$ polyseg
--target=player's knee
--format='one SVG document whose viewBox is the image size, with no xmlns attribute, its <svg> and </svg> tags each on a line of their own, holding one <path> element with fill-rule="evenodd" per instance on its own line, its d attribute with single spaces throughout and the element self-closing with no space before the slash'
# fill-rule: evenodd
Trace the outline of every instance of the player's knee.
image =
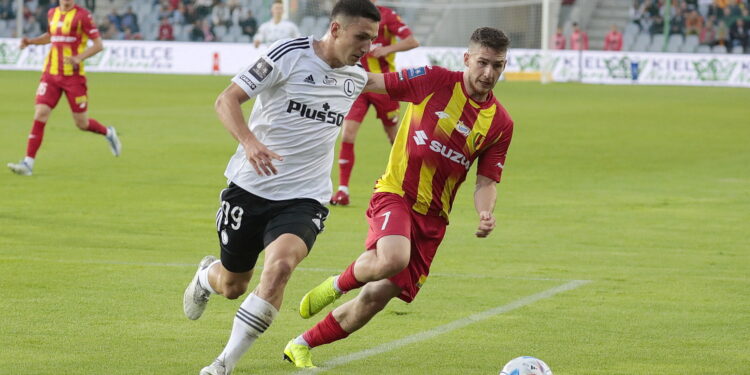
<svg viewBox="0 0 750 375">
<path fill-rule="evenodd" d="M 45 108 L 46 109 L 37 109 L 35 112 L 34 117 L 34 121 L 46 122 L 49 118 L 50 114 L 51 111 L 49 109 Z"/>
<path fill-rule="evenodd" d="M 75 123 L 76 125 L 79 130 L 84 131 L 88 129 L 88 121 L 77 119 L 76 118 Z"/>
</svg>

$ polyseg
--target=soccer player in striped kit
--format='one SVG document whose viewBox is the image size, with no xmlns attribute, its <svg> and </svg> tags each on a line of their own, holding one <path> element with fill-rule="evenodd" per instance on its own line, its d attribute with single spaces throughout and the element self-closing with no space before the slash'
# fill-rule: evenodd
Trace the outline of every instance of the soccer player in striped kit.
<svg viewBox="0 0 750 375">
<path fill-rule="evenodd" d="M 384 94 L 367 92 L 360 95 L 354 103 L 344 120 L 339 158 L 339 187 L 332 197 L 330 203 L 334 205 L 348 205 L 350 199 L 348 186 L 355 160 L 354 144 L 357 133 L 366 114 L 371 104 L 375 108 L 377 118 L 381 120 L 390 142 L 393 143 L 396 135 L 400 104 Z M 361 58 L 360 62 L 366 71 L 374 73 L 386 73 L 395 71 L 395 56 L 396 52 L 408 51 L 419 46 L 419 43 L 412 34 L 410 29 L 395 11 L 387 7 L 377 6 L 381 16 L 377 39 L 373 42 L 371 51 Z"/>
<path fill-rule="evenodd" d="M 103 46 L 99 32 L 90 12 L 84 8 L 75 4 L 75 0 L 60 0 L 59 6 L 48 11 L 49 31 L 36 38 L 22 38 L 20 48 L 24 48 L 30 45 L 52 44 L 45 60 L 41 79 L 36 93 L 34 121 L 28 140 L 26 157 L 18 163 L 6 164 L 14 173 L 27 176 L 32 174 L 37 152 L 41 145 L 47 120 L 64 92 L 76 125 L 79 129 L 103 135 L 106 139 L 113 154 L 119 157 L 121 150 L 121 145 L 114 126 L 106 127 L 94 119 L 87 116 L 88 102 L 86 79 L 83 61 L 101 51 Z M 86 46 L 89 40 L 93 41 L 92 46 Z"/>
<path fill-rule="evenodd" d="M 496 185 L 500 180 L 513 130 L 513 122 L 492 91 L 505 67 L 509 40 L 503 31 L 483 26 L 471 35 L 468 51 L 464 54 L 465 72 L 456 72 L 437 67 L 421 67 L 382 75 L 369 73 L 365 90 L 386 93 L 394 100 L 410 102 L 396 137 L 385 172 L 377 182 L 367 213 L 369 228 L 364 251 L 340 276 L 332 276 L 306 294 L 301 301 L 299 313 L 304 318 L 310 318 L 349 290 L 364 287 L 357 297 L 336 308 L 313 327 L 288 343 L 284 351 L 284 356 L 298 367 L 314 367 L 310 353 L 311 348 L 341 340 L 362 327 L 395 297 L 410 303 L 427 280 L 431 263 L 444 236 L 450 211 L 457 191 L 475 160 L 478 164 L 474 198 L 479 224 L 475 234 L 479 238 L 487 237 L 495 227 L 493 212 L 496 198 Z"/>
</svg>

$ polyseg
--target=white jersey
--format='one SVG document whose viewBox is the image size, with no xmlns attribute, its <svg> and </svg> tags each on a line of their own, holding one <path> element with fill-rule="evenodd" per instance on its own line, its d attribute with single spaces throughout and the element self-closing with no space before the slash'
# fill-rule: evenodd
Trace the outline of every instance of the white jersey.
<svg viewBox="0 0 750 375">
<path fill-rule="evenodd" d="M 301 35 L 296 25 L 290 21 L 282 20 L 277 24 L 272 19 L 260 25 L 258 30 L 254 37 L 254 41 L 258 41 L 263 44 L 269 44 L 283 39 L 292 38 L 296 38 Z"/>
<path fill-rule="evenodd" d="M 334 157 L 334 148 L 344 117 L 367 82 L 366 70 L 358 66 L 346 66 L 334 69 L 316 55 L 313 48 L 313 36 L 294 39 L 286 39 L 273 44 L 258 60 L 233 78 L 232 82 L 240 87 L 251 97 L 257 96 L 249 121 L 249 128 L 258 139 L 272 151 L 283 157 L 284 161 L 272 160 L 279 174 L 267 176 L 258 175 L 247 159 L 241 143 L 230 160 L 225 172 L 227 178 L 250 193 L 271 200 L 283 200 L 299 198 L 310 198 L 325 204 L 329 201 L 332 191 L 330 175 Z"/>
</svg>

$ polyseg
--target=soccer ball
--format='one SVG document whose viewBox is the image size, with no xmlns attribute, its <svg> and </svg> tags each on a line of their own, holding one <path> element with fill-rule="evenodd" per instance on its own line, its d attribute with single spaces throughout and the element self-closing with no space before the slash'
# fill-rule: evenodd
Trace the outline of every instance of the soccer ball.
<svg viewBox="0 0 750 375">
<path fill-rule="evenodd" d="M 503 368 L 500 373 L 500 375 L 553 375 L 551 370 L 547 364 L 541 360 L 537 358 L 529 356 L 522 356 L 509 361 Z"/>
</svg>

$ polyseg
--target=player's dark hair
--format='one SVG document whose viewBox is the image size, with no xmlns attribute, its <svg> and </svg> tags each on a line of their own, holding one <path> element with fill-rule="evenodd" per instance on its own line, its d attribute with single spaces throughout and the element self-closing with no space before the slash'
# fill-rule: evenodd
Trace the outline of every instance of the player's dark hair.
<svg viewBox="0 0 750 375">
<path fill-rule="evenodd" d="M 350 17 L 363 17 L 380 23 L 381 18 L 380 13 L 376 6 L 373 4 L 371 0 L 339 0 L 334 6 L 331 14 L 331 18 L 334 18 L 339 15 L 342 15 Z"/>
<path fill-rule="evenodd" d="M 477 44 L 484 47 L 490 48 L 499 52 L 506 52 L 510 45 L 510 39 L 503 31 L 489 27 L 480 27 L 473 32 L 470 39 L 470 44 Z"/>
</svg>

